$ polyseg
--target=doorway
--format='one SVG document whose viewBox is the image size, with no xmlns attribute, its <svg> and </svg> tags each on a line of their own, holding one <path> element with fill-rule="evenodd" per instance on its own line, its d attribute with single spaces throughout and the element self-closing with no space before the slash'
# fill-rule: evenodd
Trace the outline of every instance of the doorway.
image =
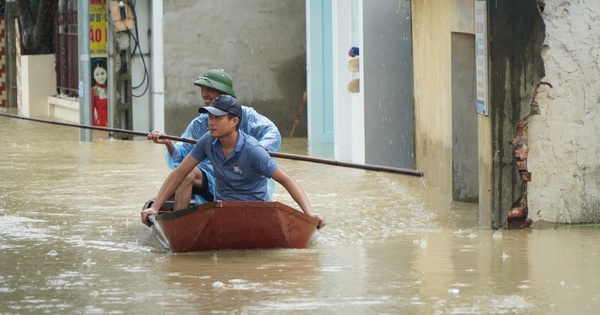
<svg viewBox="0 0 600 315">
<path fill-rule="evenodd" d="M 478 202 L 479 197 L 478 154 L 477 114 L 475 110 L 476 104 L 475 52 L 475 38 L 474 34 L 458 33 L 452 33 L 452 117 L 452 198 L 457 201 L 472 202 Z"/>
</svg>

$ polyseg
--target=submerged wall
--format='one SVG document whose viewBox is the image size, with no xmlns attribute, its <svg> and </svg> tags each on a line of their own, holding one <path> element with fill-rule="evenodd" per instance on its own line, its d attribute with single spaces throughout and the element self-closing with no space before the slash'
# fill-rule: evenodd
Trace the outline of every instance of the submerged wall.
<svg viewBox="0 0 600 315">
<path fill-rule="evenodd" d="M 600 221 L 600 98 L 600 46 L 600 20 L 596 18 L 600 12 L 596 5 L 583 2 L 569 3 L 556 0 L 509 0 L 500 2 L 488 2 L 489 35 L 489 116 L 480 116 L 478 124 L 479 146 L 480 216 L 483 227 L 489 219 L 494 228 L 527 226 L 526 218 L 535 222 L 578 223 L 596 223 Z M 452 88 L 450 38 L 452 32 L 470 32 L 468 25 L 473 22 L 472 1 L 430 2 L 432 1 L 412 1 L 414 53 L 415 125 L 416 168 L 424 172 L 428 184 L 439 187 L 444 192 L 450 194 L 452 190 L 452 105 L 449 93 Z"/>
<path fill-rule="evenodd" d="M 363 43 L 360 52 L 360 56 L 363 66 L 361 70 L 364 83 L 362 93 L 364 97 L 364 141 L 365 163 L 375 165 L 382 165 L 412 169 L 414 165 L 414 114 L 413 93 L 411 20 L 409 15 L 402 12 L 402 8 L 397 0 L 375 1 L 365 0 L 363 4 L 362 23 L 362 31 Z M 340 104 L 339 108 L 343 109 L 348 104 Z"/>
<path fill-rule="evenodd" d="M 473 34 L 474 13 L 472 0 L 440 1 L 430 1 L 420 0 L 411 2 L 413 23 L 412 27 L 413 43 L 414 75 L 414 89 L 415 149 L 415 163 L 418 170 L 424 172 L 427 184 L 436 187 L 448 195 L 452 197 L 453 158 L 452 154 L 453 138 L 453 120 L 461 117 L 453 117 L 452 86 L 461 82 L 452 82 L 453 73 L 452 64 L 452 43 L 453 33 L 460 33 Z M 465 118 L 472 119 L 475 115 L 475 103 Z"/>
<path fill-rule="evenodd" d="M 540 81 L 544 71 L 541 55 L 541 45 L 544 34 L 544 26 L 534 0 L 520 1 L 515 0 L 488 3 L 489 104 L 489 116 L 475 115 L 475 101 L 470 112 L 456 110 L 459 104 L 454 104 L 451 92 L 456 85 L 465 85 L 467 82 L 459 82 L 456 78 L 468 79 L 466 73 L 457 76 L 457 70 L 451 66 L 461 57 L 453 55 L 451 50 L 453 38 L 467 38 L 474 33 L 474 14 L 473 1 L 456 0 L 447 2 L 412 1 L 413 23 L 415 86 L 415 139 L 417 168 L 425 173 L 428 184 L 436 186 L 449 195 L 460 196 L 455 178 L 467 175 L 451 171 L 457 160 L 468 159 L 473 153 L 463 151 L 452 154 L 453 147 L 469 140 L 464 137 L 456 138 L 460 131 L 454 126 L 470 123 L 476 118 L 476 125 L 471 132 L 477 134 L 477 160 L 471 162 L 478 173 L 479 188 L 480 222 L 482 226 L 501 227 L 505 225 L 509 212 L 526 194 L 527 185 L 520 176 L 512 143 L 518 123 L 529 114 L 533 91 Z M 469 100 L 467 95 L 455 99 Z"/>
<path fill-rule="evenodd" d="M 292 127 L 306 87 L 306 45 L 305 2 L 296 0 L 257 0 L 253 1 L 237 0 L 224 1 L 214 0 L 197 1 L 193 0 L 165 0 L 163 10 L 165 97 L 165 128 L 169 134 L 180 135 L 189 122 L 198 115 L 197 109 L 200 105 L 200 90 L 192 82 L 210 68 L 222 68 L 233 76 L 235 91 L 242 104 L 253 107 L 262 114 L 270 118 L 279 128 L 283 137 L 288 136 Z M 294 136 L 306 136 L 306 109 L 294 132 Z"/>
<path fill-rule="evenodd" d="M 451 20 L 447 12 L 452 12 L 451 2 L 445 1 L 434 3 L 430 1 L 411 1 L 413 23 L 412 30 L 413 40 L 415 123 L 415 167 L 424 173 L 428 184 L 439 188 L 443 192 L 450 195 L 452 182 L 451 164 L 451 134 L 450 130 L 451 120 L 451 103 L 450 60 L 444 56 L 451 55 L 450 32 Z"/>
<path fill-rule="evenodd" d="M 54 53 L 44 55 L 22 55 L 21 58 L 19 93 L 21 100 L 18 107 L 18 114 L 28 117 L 44 117 L 49 115 L 48 103 L 48 96 L 56 94 L 56 84 L 55 57 Z"/>
<path fill-rule="evenodd" d="M 490 116 L 492 120 L 492 150 L 494 154 L 492 180 L 492 225 L 497 228 L 505 227 L 510 210 L 521 203 L 527 191 L 527 184 L 522 178 L 516 165 L 514 141 L 517 124 L 531 113 L 531 103 L 534 91 L 544 74 L 544 65 L 541 56 L 542 44 L 544 37 L 544 24 L 538 9 L 536 0 L 508 0 L 501 2 L 488 4 L 489 27 L 490 93 Z"/>
<path fill-rule="evenodd" d="M 600 24 L 598 3 L 585 1 L 567 2 L 556 0 L 546 0 L 542 17 L 546 25 L 546 39 L 544 43 L 542 55 L 547 73 L 543 80 L 549 82 L 553 87 L 543 85 L 537 98 L 541 114 L 529 118 L 529 167 L 532 173 L 532 180 L 528 187 L 529 215 L 534 221 L 568 223 L 596 223 L 600 221 L 600 59 Z"/>
</svg>

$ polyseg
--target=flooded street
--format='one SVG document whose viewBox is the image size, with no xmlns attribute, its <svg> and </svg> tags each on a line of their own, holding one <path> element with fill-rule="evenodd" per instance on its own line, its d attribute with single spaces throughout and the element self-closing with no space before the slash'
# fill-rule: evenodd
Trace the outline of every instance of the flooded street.
<svg viewBox="0 0 600 315">
<path fill-rule="evenodd" d="M 93 131 L 94 142 L 79 142 L 79 129 L 0 117 L 0 314 L 596 314 L 600 313 L 600 231 L 599 226 L 570 226 L 542 229 L 496 231 L 478 228 L 478 205 L 454 202 L 416 177 L 283 159 L 277 160 L 305 189 L 315 209 L 327 217 L 327 227 L 316 232 L 307 249 L 227 251 L 174 254 L 163 248 L 150 229 L 140 222 L 140 211 L 145 202 L 154 196 L 169 172 L 164 159 L 164 147 L 145 140 L 125 141 L 107 139 L 106 133 Z M 283 138 L 282 152 L 300 154 L 306 153 L 306 139 Z M 279 185 L 274 198 L 292 207 L 299 208 Z"/>
</svg>

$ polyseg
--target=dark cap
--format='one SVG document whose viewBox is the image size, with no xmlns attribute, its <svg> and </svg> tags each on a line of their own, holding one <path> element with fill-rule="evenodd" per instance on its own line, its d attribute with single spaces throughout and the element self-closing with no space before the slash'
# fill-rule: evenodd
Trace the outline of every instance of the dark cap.
<svg viewBox="0 0 600 315">
<path fill-rule="evenodd" d="M 213 100 L 210 106 L 202 107 L 199 110 L 200 113 L 209 113 L 215 116 L 223 116 L 228 114 L 232 114 L 238 118 L 242 119 L 242 110 L 241 103 L 235 98 L 231 96 L 226 94 L 222 94 Z"/>
</svg>

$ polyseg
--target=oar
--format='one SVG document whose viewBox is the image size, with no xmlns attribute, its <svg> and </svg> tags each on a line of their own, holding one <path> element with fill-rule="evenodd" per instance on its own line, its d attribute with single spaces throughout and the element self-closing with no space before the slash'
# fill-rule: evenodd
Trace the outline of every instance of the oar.
<svg viewBox="0 0 600 315">
<path fill-rule="evenodd" d="M 142 132 L 123 129 L 102 127 L 98 126 L 93 126 L 77 124 L 55 121 L 35 118 L 27 117 L 11 114 L 0 112 L 0 116 L 5 116 L 7 117 L 33 121 L 54 124 L 64 126 L 76 127 L 76 128 L 97 130 L 111 132 L 136 135 L 142 136 L 146 136 L 150 133 L 146 132 Z M 159 138 L 180 141 L 186 142 L 194 144 L 197 142 L 196 140 L 177 137 L 167 135 L 163 135 Z"/>
<path fill-rule="evenodd" d="M 281 158 L 295 160 L 311 162 L 339 166 L 353 168 L 376 171 L 380 171 L 421 177 L 423 174 L 416 170 L 400 168 L 363 164 L 358 164 L 327 159 L 318 158 L 300 155 L 291 154 L 276 152 L 269 152 L 270 155 L 277 158 Z M 149 132 L 142 132 L 129 130 L 104 127 L 75 124 L 63 122 L 21 116 L 17 115 L 0 112 L 0 116 L 4 116 L 14 118 L 39 122 L 55 124 L 57 125 L 96 130 L 143 136 L 147 136 Z M 167 135 L 163 135 L 159 138 L 195 144 L 197 140 L 193 139 L 178 137 Z"/>
<path fill-rule="evenodd" d="M 356 164 L 347 162 L 343 162 L 335 160 L 311 157 L 307 156 L 283 153 L 275 152 L 269 152 L 270 156 L 281 158 L 304 161 L 325 164 L 346 167 L 353 168 L 376 171 L 380 171 L 421 177 L 424 175 L 420 172 L 415 170 L 399 168 L 383 166 L 364 164 Z"/>
</svg>

